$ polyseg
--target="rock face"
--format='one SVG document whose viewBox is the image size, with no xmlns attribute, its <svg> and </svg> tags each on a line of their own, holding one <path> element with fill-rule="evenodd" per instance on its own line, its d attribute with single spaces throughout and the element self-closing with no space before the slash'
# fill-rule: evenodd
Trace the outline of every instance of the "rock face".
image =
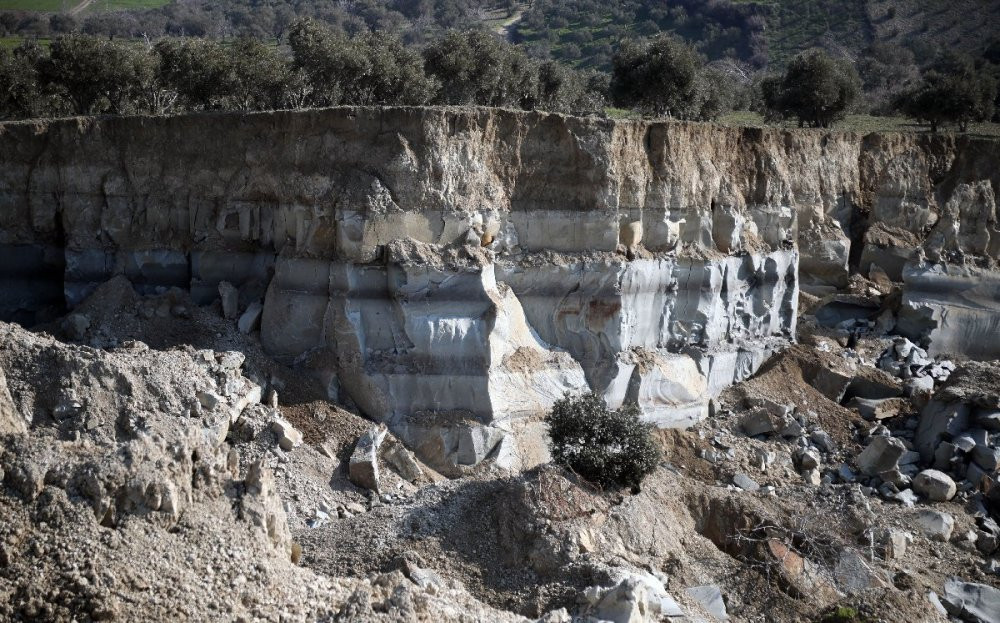
<svg viewBox="0 0 1000 623">
<path fill-rule="evenodd" d="M 663 426 L 684 426 L 706 415 L 709 397 L 750 374 L 795 332 L 798 289 L 844 285 L 851 256 L 906 276 L 907 329 L 957 350 L 972 341 L 984 357 L 1000 346 L 981 337 L 996 329 L 995 295 L 988 284 L 998 252 L 993 190 L 998 183 L 996 143 L 943 137 L 875 136 L 588 119 L 488 109 L 345 108 L 315 111 L 14 123 L 0 125 L 0 289 L 9 294 L 0 305 L 0 319 L 42 320 L 51 307 L 73 306 L 107 278 L 124 274 L 141 293 L 178 285 L 206 305 L 222 295 L 223 312 L 259 334 L 269 353 L 289 362 L 304 361 L 325 378 L 332 398 L 350 399 L 405 440 L 453 466 L 474 464 L 491 452 L 525 419 L 537 416 L 566 392 L 597 391 L 613 406 L 635 400 L 647 419 Z M 936 271 L 970 271 L 959 257 L 978 257 L 976 287 L 942 289 L 915 276 Z"/>
</svg>

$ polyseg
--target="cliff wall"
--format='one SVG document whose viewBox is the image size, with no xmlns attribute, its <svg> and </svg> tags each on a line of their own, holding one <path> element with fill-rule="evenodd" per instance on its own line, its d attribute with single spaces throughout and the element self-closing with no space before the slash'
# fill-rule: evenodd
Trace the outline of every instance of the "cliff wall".
<svg viewBox="0 0 1000 623">
<path fill-rule="evenodd" d="M 1000 185 L 999 143 L 964 138 L 725 128 L 696 124 L 610 121 L 491 109 L 403 108 L 346 108 L 297 112 L 67 120 L 0 124 L 0 318 L 31 322 L 45 315 L 47 306 L 74 305 L 114 274 L 125 274 L 140 291 L 182 286 L 205 304 L 217 298 L 223 280 L 238 288 L 240 309 L 261 305 L 261 341 L 273 355 L 313 367 L 327 382 L 331 396 L 351 400 L 422 449 L 457 464 L 475 463 L 490 451 L 506 452 L 502 439 L 565 392 L 593 388 L 614 404 L 633 399 L 660 425 L 681 425 L 703 416 L 710 396 L 756 369 L 771 350 L 794 337 L 799 287 L 819 292 L 844 285 L 851 269 L 866 271 L 873 262 L 907 284 L 908 327 L 944 348 L 1000 355 L 1000 344 L 983 346 L 983 337 L 998 329 L 996 260 L 1000 255 L 995 189 Z"/>
</svg>

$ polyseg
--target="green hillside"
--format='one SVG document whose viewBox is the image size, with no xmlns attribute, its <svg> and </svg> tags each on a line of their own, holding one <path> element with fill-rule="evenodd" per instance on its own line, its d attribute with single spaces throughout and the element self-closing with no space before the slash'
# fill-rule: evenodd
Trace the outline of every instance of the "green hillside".
<svg viewBox="0 0 1000 623">
<path fill-rule="evenodd" d="M 734 58 L 757 68 L 779 68 L 800 51 L 819 46 L 857 61 L 872 43 L 891 43 L 911 49 L 918 62 L 928 59 L 940 48 L 981 54 L 988 41 L 1000 32 L 1000 0 L 707 0 L 530 0 L 353 0 L 347 3 L 324 0 L 25 0 L 0 0 L 0 37 L 45 37 L 76 31 L 127 37 L 185 35 L 219 37 L 242 35 L 275 40 L 283 39 L 290 24 L 298 17 L 309 16 L 350 34 L 368 30 L 396 32 L 408 43 L 422 44 L 446 29 L 478 28 L 497 32 L 526 48 L 534 57 L 557 59 L 577 67 L 608 68 L 615 47 L 621 39 L 670 33 L 690 43 L 709 59 Z"/>
</svg>

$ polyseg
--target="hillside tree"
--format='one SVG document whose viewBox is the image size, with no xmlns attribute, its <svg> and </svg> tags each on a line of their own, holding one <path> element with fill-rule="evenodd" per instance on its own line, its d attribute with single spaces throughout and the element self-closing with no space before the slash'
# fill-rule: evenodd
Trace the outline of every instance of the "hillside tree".
<svg viewBox="0 0 1000 623">
<path fill-rule="evenodd" d="M 684 119 L 694 119 L 700 116 L 702 99 L 699 90 L 705 86 L 699 79 L 702 61 L 693 49 L 679 41 L 665 35 L 639 41 L 626 40 L 621 43 L 613 57 L 613 70 L 610 89 L 613 102 L 616 106 L 637 109 L 646 114 Z"/>
<path fill-rule="evenodd" d="M 106 113 L 125 114 L 135 111 L 134 105 L 144 84 L 151 80 L 155 71 L 153 59 L 145 47 L 132 42 L 82 35 L 57 37 L 51 44 L 48 55 L 39 62 L 39 74 L 43 84 L 69 103 L 73 112 L 82 115 Z"/>
<path fill-rule="evenodd" d="M 762 82 L 763 101 L 772 118 L 796 117 L 800 126 L 830 128 L 835 120 L 843 118 L 860 93 L 860 79 L 852 64 L 847 61 L 833 58 L 823 50 L 815 49 L 800 54 L 792 60 L 783 76 L 770 76 Z"/>
<path fill-rule="evenodd" d="M 510 44 L 491 33 L 476 31 L 463 32 L 451 32 L 435 41 L 424 50 L 425 65 L 428 73 L 440 83 L 441 87 L 434 102 L 439 104 L 460 105 L 511 106 L 529 109 L 534 107 L 537 94 L 537 70 L 534 62 L 519 48 Z"/>
<path fill-rule="evenodd" d="M 921 80 L 915 89 L 904 94 L 901 99 L 900 108 L 906 115 L 928 123 L 932 132 L 936 132 L 942 123 L 956 123 L 964 133 L 971 121 L 987 121 L 993 116 L 997 84 L 986 71 L 977 69 L 972 59 L 966 55 L 953 52 L 943 52 L 922 74 Z"/>
</svg>

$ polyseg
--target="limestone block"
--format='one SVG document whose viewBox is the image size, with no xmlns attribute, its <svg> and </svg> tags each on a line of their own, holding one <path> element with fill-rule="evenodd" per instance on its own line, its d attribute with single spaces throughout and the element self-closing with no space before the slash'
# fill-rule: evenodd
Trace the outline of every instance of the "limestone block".
<svg viewBox="0 0 1000 623">
<path fill-rule="evenodd" d="M 374 491 L 379 492 L 379 472 L 378 457 L 379 449 L 388 431 L 384 426 L 376 426 L 371 428 L 359 437 L 349 463 L 349 478 L 355 485 Z"/>
</svg>

